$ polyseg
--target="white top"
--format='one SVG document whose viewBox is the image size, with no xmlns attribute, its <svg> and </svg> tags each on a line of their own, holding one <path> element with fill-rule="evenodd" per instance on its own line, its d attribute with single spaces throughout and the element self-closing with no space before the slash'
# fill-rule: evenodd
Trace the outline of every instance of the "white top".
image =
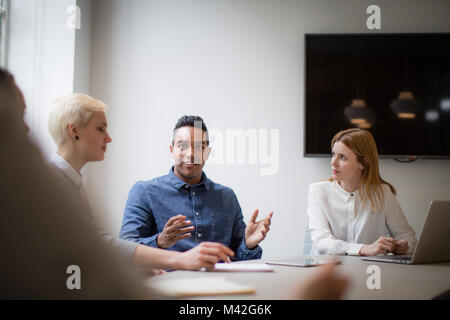
<svg viewBox="0 0 450 320">
<path fill-rule="evenodd" d="M 61 170 L 74 182 L 77 187 L 80 187 L 82 184 L 82 176 L 62 157 L 58 154 L 57 153 L 53 153 L 50 158 L 50 163 Z"/>
<path fill-rule="evenodd" d="M 49 161 L 52 165 L 56 167 L 66 174 L 66 176 L 70 178 L 70 179 L 79 189 L 82 197 L 86 204 L 89 204 L 89 199 L 88 201 L 87 195 L 82 183 L 83 183 L 83 179 L 80 173 L 79 173 L 62 157 L 58 154 L 57 153 L 53 153 L 50 158 Z"/>
<path fill-rule="evenodd" d="M 58 154 L 55 153 L 50 156 L 49 163 L 65 174 L 57 176 L 65 182 L 69 181 L 73 182 L 78 189 L 80 193 L 82 201 L 84 201 L 85 207 L 88 212 L 86 212 L 86 216 L 91 222 L 99 236 L 105 243 L 109 244 L 114 247 L 118 250 L 130 261 L 132 261 L 132 257 L 136 248 L 139 243 L 119 239 L 110 235 L 101 229 L 97 224 L 95 220 L 90 211 L 90 207 L 88 198 L 85 190 L 82 183 L 83 181 L 81 174 L 76 171 L 65 159 Z"/>
<path fill-rule="evenodd" d="M 398 240 L 403 239 L 408 241 L 409 249 L 408 254 L 414 250 L 416 243 L 415 232 L 409 224 L 395 196 L 391 191 L 388 185 L 383 184 L 384 200 L 384 207 L 381 212 L 370 212 L 370 203 L 363 208 L 359 190 L 352 193 L 346 191 L 335 181 L 321 181 L 309 185 L 308 204 L 309 227 L 311 231 L 311 238 L 313 243 L 312 254 L 339 254 L 358 255 L 361 248 L 364 244 L 370 244 L 376 241 L 380 236 L 391 236 Z"/>
</svg>

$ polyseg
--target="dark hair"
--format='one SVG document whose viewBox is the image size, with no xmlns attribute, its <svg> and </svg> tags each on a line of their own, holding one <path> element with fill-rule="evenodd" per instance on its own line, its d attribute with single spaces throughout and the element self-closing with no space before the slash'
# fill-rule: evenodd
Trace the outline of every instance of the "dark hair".
<svg viewBox="0 0 450 320">
<path fill-rule="evenodd" d="M 207 128 L 203 120 L 200 116 L 188 115 L 190 116 L 186 115 L 180 118 L 177 122 L 173 130 L 172 146 L 174 142 L 174 138 L 176 130 L 182 127 L 188 126 L 193 127 L 198 127 L 198 122 L 202 123 L 201 124 L 201 127 L 203 131 L 206 135 L 206 141 L 209 146 L 209 141 L 208 132 Z"/>
<path fill-rule="evenodd" d="M 10 72 L 5 69 L 1 68 L 0 69 L 0 82 L 3 83 L 3 81 L 7 80 L 8 81 L 13 81 L 14 79 L 14 78 Z"/>
<path fill-rule="evenodd" d="M 10 104 L 15 99 L 14 88 L 14 78 L 12 74 L 5 69 L 1 68 L 0 69 L 0 101 L 1 107 L 3 107 Z"/>
</svg>

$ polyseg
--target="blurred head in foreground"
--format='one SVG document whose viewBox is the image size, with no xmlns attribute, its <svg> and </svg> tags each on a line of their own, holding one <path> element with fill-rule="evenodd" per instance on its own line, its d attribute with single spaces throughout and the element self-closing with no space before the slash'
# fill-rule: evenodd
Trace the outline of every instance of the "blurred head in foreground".
<svg viewBox="0 0 450 320">
<path fill-rule="evenodd" d="M 2 149 L 0 160 L 0 201 L 2 205 L 0 227 L 0 237 L 3 258 L 0 267 L 0 299 L 109 299 L 150 298 L 149 292 L 139 285 L 137 281 L 121 266 L 121 261 L 112 250 L 101 243 L 93 229 L 79 211 L 79 207 L 57 181 L 53 175 L 53 171 L 48 168 L 40 152 L 26 137 L 27 128 L 23 120 L 25 105 L 24 99 L 13 78 L 7 71 L 0 69 L 0 145 Z M 79 267 L 81 289 L 69 289 L 67 283 L 72 273 L 68 268 L 73 265 Z"/>
</svg>

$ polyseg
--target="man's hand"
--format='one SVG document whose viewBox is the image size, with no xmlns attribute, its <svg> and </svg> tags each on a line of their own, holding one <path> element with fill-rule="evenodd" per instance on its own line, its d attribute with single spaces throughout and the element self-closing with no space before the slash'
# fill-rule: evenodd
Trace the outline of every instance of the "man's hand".
<svg viewBox="0 0 450 320">
<path fill-rule="evenodd" d="M 305 281 L 299 282 L 290 289 L 291 292 L 287 298 L 290 299 L 315 300 L 329 300 L 340 299 L 349 284 L 349 279 L 346 277 L 338 275 L 334 272 L 335 267 L 335 263 L 327 263 L 326 265 L 318 267 L 314 274 Z"/>
<path fill-rule="evenodd" d="M 393 253 L 396 254 L 407 254 L 408 250 L 409 250 L 409 246 L 407 241 L 405 240 L 400 240 L 395 242 L 395 248 Z"/>
<path fill-rule="evenodd" d="M 363 245 L 360 250 L 359 254 L 365 256 L 374 256 L 379 254 L 383 254 L 385 255 L 389 252 L 395 253 L 396 244 L 396 240 L 394 238 L 390 237 L 384 237 L 382 236 L 377 240 L 373 243 L 368 245 Z"/>
<path fill-rule="evenodd" d="M 185 252 L 183 252 L 180 261 L 180 265 L 181 269 L 190 270 L 197 270 L 203 267 L 208 269 L 212 269 L 216 263 L 220 261 L 229 262 L 231 256 L 234 256 L 234 253 L 231 249 L 220 243 L 214 242 L 201 242 L 200 244 L 193 248 Z"/>
<path fill-rule="evenodd" d="M 172 246 L 178 241 L 190 237 L 192 233 L 187 233 L 194 230 L 194 226 L 191 226 L 191 221 L 189 220 L 185 221 L 186 216 L 180 215 L 176 215 L 178 216 L 171 217 L 165 225 L 162 232 L 158 235 L 157 239 L 157 243 L 160 248 L 167 248 Z"/>
<path fill-rule="evenodd" d="M 271 220 L 273 213 L 274 212 L 270 212 L 266 217 L 266 218 L 256 223 L 256 219 L 260 210 L 256 209 L 253 214 L 251 219 L 248 224 L 245 230 L 245 243 L 248 249 L 254 249 L 265 237 L 268 231 L 270 230 Z"/>
</svg>

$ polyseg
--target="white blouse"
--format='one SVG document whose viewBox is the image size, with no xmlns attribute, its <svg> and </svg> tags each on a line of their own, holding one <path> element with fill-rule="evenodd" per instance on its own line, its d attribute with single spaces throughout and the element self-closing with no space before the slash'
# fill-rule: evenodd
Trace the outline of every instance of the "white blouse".
<svg viewBox="0 0 450 320">
<path fill-rule="evenodd" d="M 58 169 L 63 174 L 57 174 L 62 183 L 73 183 L 76 188 L 80 193 L 81 199 L 84 203 L 84 207 L 86 216 L 95 229 L 101 240 L 115 248 L 124 255 L 127 260 L 131 262 L 138 243 L 120 239 L 110 235 L 98 226 L 92 213 L 87 195 L 83 185 L 83 179 L 80 173 L 77 172 L 71 165 L 71 164 L 58 154 L 54 153 L 49 159 L 49 163 Z"/>
<path fill-rule="evenodd" d="M 89 201 L 87 197 L 87 194 L 84 188 L 83 183 L 83 179 L 80 173 L 79 173 L 62 157 L 58 153 L 53 153 L 48 162 L 63 172 L 75 185 L 80 191 L 83 200 L 89 207 Z"/>
<path fill-rule="evenodd" d="M 415 232 L 409 224 L 395 196 L 391 191 L 388 185 L 383 184 L 384 200 L 384 206 L 381 212 L 371 212 L 370 202 L 363 208 L 359 190 L 351 193 L 344 190 L 337 181 L 321 181 L 309 185 L 308 204 L 307 213 L 309 217 L 309 227 L 311 231 L 311 238 L 313 243 L 312 254 L 339 254 L 358 255 L 361 248 L 364 244 L 370 244 L 376 241 L 380 236 L 391 236 L 398 240 L 404 239 L 408 242 L 410 254 L 414 249 L 416 244 Z"/>
</svg>

